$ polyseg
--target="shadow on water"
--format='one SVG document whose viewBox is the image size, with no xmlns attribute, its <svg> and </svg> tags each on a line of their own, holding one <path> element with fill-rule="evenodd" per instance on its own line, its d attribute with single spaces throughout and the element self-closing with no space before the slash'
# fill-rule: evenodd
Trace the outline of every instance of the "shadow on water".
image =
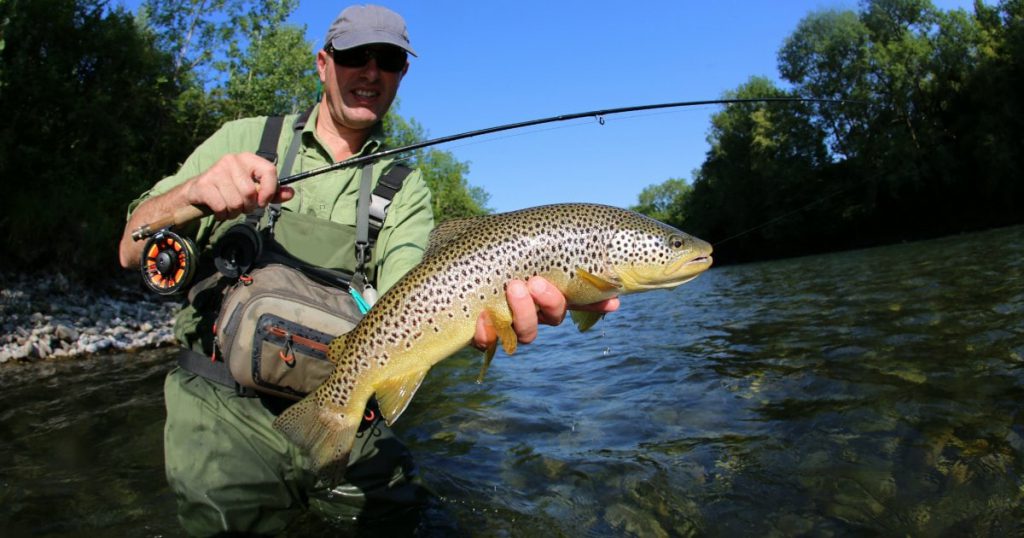
<svg viewBox="0 0 1024 538">
<path fill-rule="evenodd" d="M 625 298 L 622 309 L 582 335 L 568 326 L 544 329 L 536 345 L 524 346 L 514 357 L 498 356 L 482 386 L 475 383 L 480 357 L 469 352 L 438 364 L 395 429 L 415 453 L 423 478 L 439 499 L 415 526 L 423 535 L 638 535 L 1020 535 L 1024 528 L 1024 229 L 1015 228 L 885 248 L 716 269 L 680 289 Z M 179 535 L 171 498 L 163 479 L 161 445 L 163 376 L 171 360 L 167 350 L 65 363 L 32 364 L 0 369 L 0 526 L 10 535 Z M 310 518 L 301 520 L 289 535 L 385 530 L 336 528 Z"/>
</svg>

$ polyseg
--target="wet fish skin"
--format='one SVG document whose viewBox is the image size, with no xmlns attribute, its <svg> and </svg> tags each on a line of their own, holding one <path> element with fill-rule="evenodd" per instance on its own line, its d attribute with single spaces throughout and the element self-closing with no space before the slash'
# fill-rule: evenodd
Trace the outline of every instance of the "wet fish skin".
<svg viewBox="0 0 1024 538">
<path fill-rule="evenodd" d="M 352 331 L 331 341 L 328 357 L 336 364 L 332 375 L 318 389 L 280 415 L 273 425 L 310 454 L 315 468 L 326 481 L 341 483 L 352 445 L 368 399 L 375 393 L 384 419 L 391 425 L 408 405 L 430 367 L 471 343 L 478 316 L 487 311 L 507 354 L 514 353 L 517 341 L 505 293 L 507 281 L 540 275 L 564 293 L 570 304 L 587 304 L 630 293 L 677 286 L 694 278 L 712 265 L 710 244 L 648 217 L 624 209 L 592 204 L 558 204 L 441 223 L 432 233 L 423 259 L 388 291 Z M 599 319 L 601 314 L 573 311 L 572 318 L 583 331 Z M 494 353 L 494 347 L 486 352 L 485 367 Z"/>
</svg>

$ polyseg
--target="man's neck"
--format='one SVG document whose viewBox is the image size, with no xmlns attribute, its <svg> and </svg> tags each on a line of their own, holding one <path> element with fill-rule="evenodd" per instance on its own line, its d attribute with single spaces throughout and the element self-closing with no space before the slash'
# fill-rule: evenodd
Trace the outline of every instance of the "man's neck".
<svg viewBox="0 0 1024 538">
<path fill-rule="evenodd" d="M 338 124 L 333 119 L 327 106 L 321 106 L 317 117 L 316 132 L 321 141 L 326 145 L 335 161 L 338 162 L 350 158 L 360 151 L 370 135 L 372 129 L 354 130 Z"/>
</svg>

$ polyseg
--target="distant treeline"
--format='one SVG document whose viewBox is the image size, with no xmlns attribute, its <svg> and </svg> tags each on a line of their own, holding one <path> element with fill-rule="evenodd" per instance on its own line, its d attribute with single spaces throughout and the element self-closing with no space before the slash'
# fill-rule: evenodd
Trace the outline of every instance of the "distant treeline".
<svg viewBox="0 0 1024 538">
<path fill-rule="evenodd" d="M 729 97 L 800 97 L 850 100 L 840 104 L 732 104 L 713 117 L 706 159 L 690 180 L 676 178 L 644 189 L 635 208 L 716 243 L 716 258 L 725 261 L 745 261 L 834 250 L 929 237 L 1024 222 L 1024 18 L 1024 0 L 1005 0 L 990 6 L 976 0 L 972 12 L 938 10 L 927 0 L 879 0 L 863 2 L 860 11 L 817 11 L 804 18 L 778 51 L 779 72 L 792 89 L 780 89 L 766 78 L 754 78 L 731 93 Z"/>
<path fill-rule="evenodd" d="M 104 0 L 0 0 L 0 177 L 5 188 L 0 200 L 0 268 L 27 270 L 56 270 L 79 276 L 105 275 L 117 270 L 116 246 L 124 226 L 127 204 L 161 178 L 174 172 L 187 155 L 226 120 L 249 116 L 296 112 L 314 104 L 318 91 L 313 52 L 318 45 L 305 40 L 306 28 L 283 24 L 299 0 L 147 0 L 136 14 Z M 434 193 L 435 215 L 440 219 L 485 213 L 488 194 L 467 184 L 468 166 L 444 151 L 426 150 L 408 157 L 422 170 Z M 425 138 L 424 128 L 393 113 L 385 121 L 392 143 L 403 144 Z"/>
</svg>

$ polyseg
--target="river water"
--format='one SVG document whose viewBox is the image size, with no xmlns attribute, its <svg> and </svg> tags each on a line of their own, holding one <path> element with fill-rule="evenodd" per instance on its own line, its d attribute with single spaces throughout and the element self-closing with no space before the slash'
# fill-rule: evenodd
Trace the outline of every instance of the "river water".
<svg viewBox="0 0 1024 538">
<path fill-rule="evenodd" d="M 581 335 L 570 324 L 542 330 L 537 342 L 509 357 L 499 353 L 482 385 L 475 384 L 480 358 L 463 352 L 435 367 L 395 429 L 412 450 L 437 501 L 418 524 L 422 535 L 604 536 L 751 535 L 1021 535 L 1024 526 L 1024 228 L 1018 227 L 898 246 L 714 269 L 677 290 L 626 297 L 620 310 Z M 180 536 L 162 468 L 162 379 L 173 357 L 169 349 L 150 352 L 0 368 L 0 528 L 5 536 Z M 356 531 L 345 524 L 320 522 L 310 516 L 300 521 L 290 536 Z"/>
</svg>

